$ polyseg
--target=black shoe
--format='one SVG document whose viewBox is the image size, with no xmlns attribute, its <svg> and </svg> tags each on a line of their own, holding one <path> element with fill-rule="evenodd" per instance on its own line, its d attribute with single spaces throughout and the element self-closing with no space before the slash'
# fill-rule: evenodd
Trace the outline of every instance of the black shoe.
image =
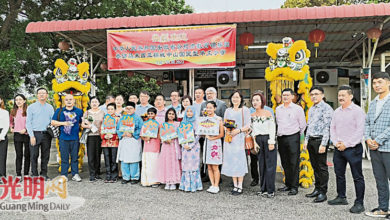
<svg viewBox="0 0 390 220">
<path fill-rule="evenodd" d="M 304 195 L 307 196 L 305 197 L 312 198 L 317 197 L 320 193 L 316 188 L 312 193 Z"/>
<path fill-rule="evenodd" d="M 293 196 L 291 195 L 297 195 L 298 194 L 298 190 L 296 189 L 291 189 L 288 194 L 289 195 Z"/>
<path fill-rule="evenodd" d="M 364 204 L 355 203 L 353 207 L 350 208 L 350 212 L 355 214 L 359 214 L 365 211 L 365 209 L 363 205 Z"/>
<path fill-rule="evenodd" d="M 96 178 L 91 176 L 89 179 L 90 182 L 94 182 L 98 180 Z"/>
<path fill-rule="evenodd" d="M 335 199 L 328 201 L 328 204 L 331 205 L 348 205 L 347 199 L 345 198 L 336 197 Z"/>
<path fill-rule="evenodd" d="M 390 214 L 387 214 L 385 217 L 385 219 L 390 219 Z"/>
<path fill-rule="evenodd" d="M 102 180 L 102 178 L 98 175 L 94 177 L 96 178 L 94 179 L 98 180 Z"/>
<path fill-rule="evenodd" d="M 50 181 L 52 179 L 46 175 L 45 176 L 41 176 L 43 177 L 45 181 Z"/>
<path fill-rule="evenodd" d="M 292 190 L 291 189 L 291 188 L 286 186 L 284 187 L 278 188 L 278 191 L 285 192 Z"/>
<path fill-rule="evenodd" d="M 254 186 L 258 185 L 259 180 L 258 182 L 258 180 L 253 180 L 250 185 L 251 186 L 253 187 Z"/>
<path fill-rule="evenodd" d="M 127 184 L 128 182 L 128 181 L 123 179 L 121 182 L 121 184 Z"/>
<path fill-rule="evenodd" d="M 139 180 L 131 180 L 131 182 L 129 183 L 134 184 L 138 184 L 139 182 Z"/>
<path fill-rule="evenodd" d="M 232 194 L 233 195 L 237 196 L 235 195 L 241 195 L 243 192 L 242 188 L 237 188 L 237 191 L 233 191 Z"/>
<path fill-rule="evenodd" d="M 313 202 L 315 203 L 319 203 L 323 202 L 327 200 L 327 198 L 326 194 L 323 194 L 321 192 Z"/>
</svg>

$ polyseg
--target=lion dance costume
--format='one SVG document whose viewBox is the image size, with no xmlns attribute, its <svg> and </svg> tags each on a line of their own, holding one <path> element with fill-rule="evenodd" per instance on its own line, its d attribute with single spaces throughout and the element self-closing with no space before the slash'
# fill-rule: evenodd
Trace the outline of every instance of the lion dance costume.
<svg viewBox="0 0 390 220">
<path fill-rule="evenodd" d="M 268 43 L 266 53 L 270 56 L 269 67 L 266 68 L 265 73 L 265 79 L 270 82 L 270 89 L 273 97 L 271 98 L 274 111 L 278 105 L 281 104 L 281 97 L 283 89 L 290 88 L 294 90 L 301 98 L 297 104 L 301 105 L 305 112 L 307 119 L 308 110 L 313 104 L 311 100 L 310 101 L 309 91 L 312 86 L 312 80 L 309 69 L 308 63 L 310 55 L 310 51 L 307 49 L 306 42 L 301 40 L 294 42 L 291 38 L 287 37 L 282 39 L 282 44 Z M 303 150 L 303 145 L 301 145 L 299 182 L 303 188 L 307 188 L 313 183 L 314 177 L 314 173 L 311 165 L 309 161 L 309 155 L 307 150 Z M 296 83 L 298 83 L 298 87 L 296 88 Z"/>
<path fill-rule="evenodd" d="M 55 77 L 52 81 L 52 88 L 55 93 L 53 97 L 55 101 L 56 108 L 62 107 L 65 105 L 62 101 L 67 94 L 72 94 L 75 99 L 75 106 L 81 109 L 85 112 L 88 106 L 89 99 L 88 94 L 92 85 L 88 82 L 89 76 L 89 64 L 85 62 L 78 64 L 77 63 L 76 59 L 72 58 L 66 63 L 63 59 L 57 59 L 55 63 L 54 75 Z M 80 144 L 79 153 L 79 169 L 81 170 L 83 162 L 83 158 L 85 153 L 85 148 L 84 144 Z M 57 150 L 59 157 L 59 163 L 61 163 L 59 146 L 59 142 L 57 138 L 56 143 Z M 61 171 L 61 166 L 58 170 Z"/>
</svg>

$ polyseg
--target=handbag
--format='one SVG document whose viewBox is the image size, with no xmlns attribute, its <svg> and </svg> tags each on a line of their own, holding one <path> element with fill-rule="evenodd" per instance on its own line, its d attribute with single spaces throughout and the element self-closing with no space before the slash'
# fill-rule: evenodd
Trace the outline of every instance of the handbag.
<svg viewBox="0 0 390 220">
<path fill-rule="evenodd" d="M 245 148 L 246 150 L 250 150 L 254 148 L 254 141 L 252 137 L 249 133 L 246 133 L 245 136 Z M 244 126 L 244 118 L 243 107 L 242 110 L 242 123 Z"/>
<path fill-rule="evenodd" d="M 85 144 L 83 145 L 87 144 L 87 141 L 88 135 L 91 130 L 87 128 L 85 128 L 82 130 L 82 134 L 79 141 L 80 144 Z M 87 112 L 87 119 L 88 117 L 88 110 Z"/>
<path fill-rule="evenodd" d="M 259 155 L 258 154 L 260 150 L 260 146 L 254 143 L 254 147 L 250 150 L 251 153 L 255 155 Z M 251 138 L 254 139 L 254 137 Z"/>
<path fill-rule="evenodd" d="M 86 144 L 87 142 L 88 134 L 90 130 L 91 129 L 83 129 L 82 134 L 79 141 L 81 145 L 82 144 Z"/>
<path fill-rule="evenodd" d="M 47 128 L 47 131 L 51 138 L 58 138 L 60 135 L 60 131 L 59 126 L 54 126 L 50 124 L 49 124 Z M 60 115 L 62 112 L 62 107 L 61 107 L 57 116 L 57 121 L 59 121 Z"/>
</svg>

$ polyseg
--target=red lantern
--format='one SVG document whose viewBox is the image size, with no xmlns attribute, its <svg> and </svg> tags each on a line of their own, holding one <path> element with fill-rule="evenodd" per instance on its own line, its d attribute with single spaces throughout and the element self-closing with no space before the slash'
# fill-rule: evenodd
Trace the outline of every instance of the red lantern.
<svg viewBox="0 0 390 220">
<path fill-rule="evenodd" d="M 324 41 L 325 37 L 325 32 L 323 30 L 319 29 L 314 29 L 316 30 L 312 30 L 309 35 L 309 41 L 312 43 L 314 43 L 314 47 L 316 48 L 316 58 L 317 56 L 317 48 L 318 48 L 320 43 Z"/>
<path fill-rule="evenodd" d="M 374 43 L 380 36 L 381 36 L 382 32 L 379 28 L 373 28 L 369 29 L 366 33 L 367 36 L 370 40 L 371 38 Z"/>
<path fill-rule="evenodd" d="M 149 76 L 145 76 L 144 79 L 145 82 L 149 82 L 150 81 L 150 77 Z"/>
<path fill-rule="evenodd" d="M 62 42 L 59 42 L 58 46 L 62 51 L 66 51 L 70 48 L 69 44 L 65 41 L 60 41 Z"/>
<path fill-rule="evenodd" d="M 244 49 L 247 50 L 248 50 L 248 46 L 253 44 L 254 42 L 254 35 L 252 33 L 248 32 L 245 32 L 241 34 L 239 38 L 239 41 L 242 46 L 244 46 Z"/>
<path fill-rule="evenodd" d="M 101 62 L 100 67 L 103 71 L 105 71 L 109 68 L 108 67 L 106 63 L 102 63 Z"/>
</svg>

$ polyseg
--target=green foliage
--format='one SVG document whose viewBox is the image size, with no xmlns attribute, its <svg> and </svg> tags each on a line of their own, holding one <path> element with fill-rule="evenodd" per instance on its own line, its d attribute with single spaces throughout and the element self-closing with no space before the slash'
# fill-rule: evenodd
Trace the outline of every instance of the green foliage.
<svg viewBox="0 0 390 220">
<path fill-rule="evenodd" d="M 25 34 L 25 28 L 29 22 L 38 21 L 63 20 L 97 18 L 112 17 L 131 16 L 191 13 L 193 9 L 186 5 L 184 0 L 87 0 L 80 1 L 74 0 L 0 0 L 0 94 L 5 95 L 8 99 L 12 97 L 23 83 L 28 91 L 32 94 L 33 90 L 41 85 L 51 89 L 51 81 L 53 78 L 54 61 L 59 58 L 66 60 L 74 55 L 73 51 L 61 52 L 57 46 L 62 39 L 57 35 L 53 33 Z"/>
<path fill-rule="evenodd" d="M 292 8 L 299 7 L 297 8 L 307 7 L 311 7 L 318 6 L 316 7 L 323 6 L 339 5 L 350 4 L 360 4 L 365 3 L 363 4 L 374 3 L 383 3 L 390 2 L 390 0 L 286 0 L 282 6 L 280 7 L 285 8 Z"/>
<path fill-rule="evenodd" d="M 129 77 L 123 74 L 119 75 L 110 75 L 111 84 L 107 84 L 107 76 L 97 78 L 97 84 L 99 89 L 97 92 L 97 96 L 102 103 L 107 95 L 123 95 L 126 100 L 130 94 L 137 94 L 137 97 L 141 91 L 148 91 L 151 97 L 153 97 L 160 92 L 160 86 L 157 85 L 156 80 L 152 78 L 149 82 L 144 81 L 144 76 L 137 74 L 132 77 Z"/>
<path fill-rule="evenodd" d="M 0 52 L 0 82 L 1 80 L 0 87 L 0 96 L 5 100 L 12 98 L 13 94 L 9 92 L 11 91 L 16 91 L 18 88 L 20 81 L 19 74 L 20 76 L 21 65 L 18 61 L 17 54 L 12 50 L 3 50 L 1 51 Z"/>
</svg>

